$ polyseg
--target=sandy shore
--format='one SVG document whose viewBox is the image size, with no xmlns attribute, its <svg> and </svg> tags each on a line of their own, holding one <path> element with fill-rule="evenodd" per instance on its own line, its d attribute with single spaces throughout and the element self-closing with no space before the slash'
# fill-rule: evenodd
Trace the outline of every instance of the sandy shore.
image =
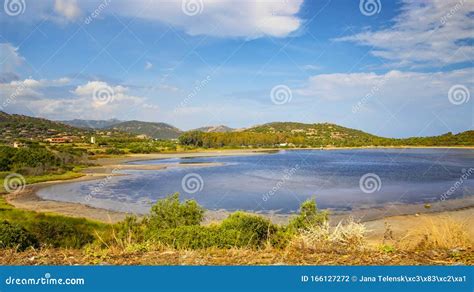
<svg viewBox="0 0 474 292">
<path fill-rule="evenodd" d="M 127 214 L 109 210 L 97 208 L 78 203 L 45 200 L 37 196 L 37 191 L 42 188 L 56 184 L 67 183 L 100 179 L 108 176 L 121 175 L 115 173 L 115 170 L 158 170 L 173 167 L 189 167 L 216 166 L 221 164 L 217 163 L 171 164 L 150 165 L 146 164 L 124 164 L 131 161 L 151 160 L 156 159 L 192 157 L 230 156 L 241 155 L 256 155 L 268 153 L 267 151 L 243 150 L 231 150 L 227 151 L 217 151 L 169 154 L 140 154 L 123 157 L 95 160 L 100 165 L 86 169 L 83 177 L 65 181 L 51 181 L 27 186 L 23 191 L 5 196 L 8 202 L 18 208 L 37 211 L 37 212 L 56 213 L 73 217 L 82 217 L 108 223 L 114 223 L 124 219 Z M 393 204 L 378 208 L 369 208 L 356 210 L 349 212 L 333 212 L 330 217 L 333 225 L 342 220 L 346 219 L 350 216 L 365 223 L 373 236 L 379 238 L 384 231 L 386 223 L 391 224 L 395 236 L 400 236 L 415 224 L 419 223 L 423 218 L 438 219 L 440 223 L 446 216 L 474 220 L 474 197 L 436 202 L 427 207 L 423 204 Z M 223 210 L 217 211 L 206 211 L 205 223 L 219 221 L 228 216 L 229 212 Z M 269 218 L 276 223 L 283 224 L 287 223 L 291 215 L 283 214 L 260 214 Z M 474 234 L 474 224 L 468 225 L 470 234 Z"/>
</svg>

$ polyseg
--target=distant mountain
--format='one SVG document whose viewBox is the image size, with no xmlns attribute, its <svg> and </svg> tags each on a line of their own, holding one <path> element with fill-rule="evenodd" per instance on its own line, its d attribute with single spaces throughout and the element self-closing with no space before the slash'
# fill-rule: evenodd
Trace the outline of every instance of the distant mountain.
<svg viewBox="0 0 474 292">
<path fill-rule="evenodd" d="M 29 139 L 40 140 L 60 135 L 85 135 L 90 133 L 90 131 L 66 125 L 62 123 L 40 118 L 31 117 L 23 115 L 10 114 L 0 111 L 0 139 L 6 142 L 10 142 L 17 139 L 24 139 L 31 140 Z"/>
<path fill-rule="evenodd" d="M 139 121 L 133 120 L 135 121 L 129 121 L 118 123 L 106 128 L 107 129 L 115 130 L 133 134 L 138 135 L 146 135 L 153 138 L 160 139 L 173 139 L 178 138 L 182 131 L 175 127 L 165 123 L 147 122 Z"/>
<path fill-rule="evenodd" d="M 205 132 L 207 133 L 218 132 L 222 133 L 227 132 L 231 132 L 235 130 L 231 128 L 223 125 L 219 125 L 217 126 L 212 126 L 202 127 L 192 130 L 195 131 Z"/>
<path fill-rule="evenodd" d="M 74 127 L 81 128 L 102 129 L 104 129 L 123 122 L 123 121 L 117 119 L 101 120 L 90 120 L 74 119 L 72 120 L 68 120 L 62 121 L 60 122 Z"/>
</svg>

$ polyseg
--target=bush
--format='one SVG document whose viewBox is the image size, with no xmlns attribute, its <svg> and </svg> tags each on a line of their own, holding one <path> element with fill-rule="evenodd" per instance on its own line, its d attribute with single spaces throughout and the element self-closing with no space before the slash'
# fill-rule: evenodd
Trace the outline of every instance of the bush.
<svg viewBox="0 0 474 292">
<path fill-rule="evenodd" d="M 113 148 L 110 148 L 106 149 L 105 153 L 111 155 L 118 155 L 125 154 L 125 151 L 121 150 L 122 149 Z"/>
<path fill-rule="evenodd" d="M 81 228 L 81 226 L 75 225 L 67 221 L 51 220 L 41 220 L 33 223 L 31 226 L 31 231 L 41 243 L 55 247 L 79 248 L 93 241 L 94 237 L 91 233 L 91 231 L 85 228 Z"/>
<path fill-rule="evenodd" d="M 203 219 L 204 215 L 204 209 L 193 200 L 187 200 L 182 203 L 179 200 L 179 193 L 175 193 L 162 200 L 158 200 L 152 207 L 149 219 L 148 227 L 152 230 L 168 229 L 182 226 L 199 225 Z"/>
<path fill-rule="evenodd" d="M 195 225 L 193 226 L 181 226 L 176 228 L 161 230 L 155 233 L 153 237 L 153 240 L 177 249 L 202 249 L 214 247 L 215 248 L 230 248 L 234 247 L 257 248 L 261 246 L 264 243 L 252 239 L 257 237 L 249 232 L 243 232 L 236 229 L 224 229 L 221 225 L 207 226 Z"/>
<path fill-rule="evenodd" d="M 8 221 L 4 221 L 0 223 L 0 248 L 15 248 L 21 252 L 29 247 L 38 247 L 38 240 L 29 232 L 21 226 L 13 223 L 9 223 Z"/>
<path fill-rule="evenodd" d="M 277 227 L 274 225 L 267 219 L 260 216 L 248 214 L 243 212 L 234 212 L 227 218 L 221 223 L 220 228 L 223 230 L 232 230 L 238 232 L 238 237 L 236 243 L 237 246 L 243 246 L 260 247 L 277 231 Z"/>
<path fill-rule="evenodd" d="M 302 203 L 300 207 L 300 214 L 290 220 L 289 225 L 289 230 L 296 231 L 307 230 L 313 227 L 318 226 L 322 226 L 328 219 L 328 213 L 325 211 L 318 211 L 316 203 L 314 199 L 308 200 Z"/>
<path fill-rule="evenodd" d="M 147 218 L 143 218 L 140 222 L 136 216 L 127 216 L 124 220 L 116 224 L 114 230 L 115 237 L 115 241 L 123 248 L 125 248 L 134 244 L 143 242 L 145 239 L 146 228 L 147 222 Z"/>
<path fill-rule="evenodd" d="M 213 247 L 220 247 L 220 242 L 218 234 L 219 232 L 216 228 L 212 227 L 208 227 L 197 225 L 192 226 L 182 226 L 175 228 L 170 229 L 162 230 L 156 233 L 154 239 L 160 242 L 178 249 L 199 249 Z"/>
</svg>

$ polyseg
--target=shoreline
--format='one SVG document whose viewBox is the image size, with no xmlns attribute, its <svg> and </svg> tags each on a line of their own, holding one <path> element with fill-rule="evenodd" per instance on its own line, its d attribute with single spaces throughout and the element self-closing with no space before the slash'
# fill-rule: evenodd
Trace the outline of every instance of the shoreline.
<svg viewBox="0 0 474 292">
<path fill-rule="evenodd" d="M 112 176 L 125 175 L 114 173 L 115 170 L 160 170 L 172 167 L 189 167 L 218 166 L 223 164 L 217 163 L 173 164 L 145 165 L 125 163 L 136 161 L 190 157 L 259 155 L 266 154 L 276 149 L 253 150 L 229 150 L 168 154 L 136 154 L 125 157 L 103 158 L 96 160 L 102 165 L 89 167 L 83 171 L 84 176 L 75 179 L 43 182 L 26 186 L 23 191 L 5 195 L 6 201 L 17 208 L 40 212 L 61 214 L 66 216 L 83 218 L 108 223 L 114 223 L 122 220 L 131 213 L 120 212 L 86 205 L 86 204 L 43 199 L 36 194 L 38 190 L 52 185 L 102 179 Z M 407 204 L 395 203 L 380 207 L 363 208 L 350 211 L 330 211 L 330 224 L 336 224 L 340 221 L 352 217 L 365 223 L 380 227 L 380 223 L 393 218 L 408 218 L 420 216 L 442 216 L 446 214 L 467 213 L 474 216 L 474 197 L 465 198 L 434 202 L 430 204 L 430 208 L 425 208 L 425 204 Z M 224 210 L 206 210 L 204 224 L 219 221 L 227 217 L 232 212 Z M 292 214 L 265 213 L 254 213 L 266 217 L 279 225 L 287 223 Z"/>
</svg>

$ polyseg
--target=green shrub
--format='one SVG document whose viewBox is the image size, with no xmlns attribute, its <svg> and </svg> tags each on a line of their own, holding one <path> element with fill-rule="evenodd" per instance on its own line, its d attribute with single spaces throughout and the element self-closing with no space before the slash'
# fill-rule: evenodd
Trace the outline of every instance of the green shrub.
<svg viewBox="0 0 474 292">
<path fill-rule="evenodd" d="M 105 153 L 111 155 L 118 155 L 125 154 L 125 151 L 121 150 L 122 149 L 113 148 L 110 148 L 106 149 Z"/>
<path fill-rule="evenodd" d="M 68 221 L 50 220 L 42 220 L 32 223 L 30 230 L 42 244 L 51 245 L 49 246 L 56 247 L 79 248 L 88 243 L 90 243 L 94 240 L 94 236 L 92 235 L 91 231 L 76 224 L 73 224 Z"/>
<path fill-rule="evenodd" d="M 295 234 L 289 229 L 285 227 L 280 227 L 270 238 L 270 242 L 273 247 L 282 249 L 288 246 L 288 245 Z"/>
<path fill-rule="evenodd" d="M 320 226 L 328 220 L 328 213 L 325 211 L 318 211 L 316 203 L 314 199 L 311 200 L 308 200 L 302 203 L 300 207 L 300 213 L 295 217 L 291 219 L 288 226 L 290 230 L 294 231 L 307 230 L 312 227 L 316 226 Z"/>
<path fill-rule="evenodd" d="M 277 231 L 277 227 L 274 225 L 267 219 L 257 215 L 253 215 L 239 211 L 232 213 L 229 217 L 222 221 L 220 228 L 223 230 L 232 230 L 238 232 L 238 236 L 236 244 L 238 246 L 242 246 L 259 247 L 263 245 L 271 236 L 273 234 Z"/>
<path fill-rule="evenodd" d="M 181 226 L 176 228 L 161 230 L 158 231 L 152 236 L 153 240 L 167 245 L 177 249 L 202 249 L 214 247 L 219 248 L 246 247 L 255 248 L 260 246 L 257 241 L 250 240 L 248 234 L 235 229 L 223 229 L 220 225 L 210 226 L 192 225 L 194 226 Z"/>
<path fill-rule="evenodd" d="M 204 213 L 204 209 L 193 200 L 187 200 L 182 203 L 179 200 L 179 193 L 171 195 L 164 199 L 158 200 L 155 205 L 152 206 L 149 218 L 148 226 L 151 230 L 168 229 L 182 226 L 199 225 L 203 219 Z"/>
<path fill-rule="evenodd" d="M 13 223 L 9 223 L 8 221 L 4 221 L 0 223 L 0 248 L 15 248 L 21 252 L 29 247 L 38 247 L 38 240 L 29 232 L 21 226 Z"/>
<path fill-rule="evenodd" d="M 197 249 L 206 248 L 218 245 L 217 234 L 216 230 L 212 228 L 207 227 L 198 225 L 192 226 L 182 226 L 175 228 L 167 229 L 158 231 L 154 234 L 153 239 L 160 242 L 178 249 Z"/>
<path fill-rule="evenodd" d="M 127 216 L 124 220 L 118 223 L 114 226 L 115 240 L 119 242 L 116 242 L 123 247 L 126 247 L 135 243 L 139 243 L 144 241 L 145 237 L 147 222 L 147 218 L 142 219 L 141 221 L 135 216 Z"/>
</svg>

